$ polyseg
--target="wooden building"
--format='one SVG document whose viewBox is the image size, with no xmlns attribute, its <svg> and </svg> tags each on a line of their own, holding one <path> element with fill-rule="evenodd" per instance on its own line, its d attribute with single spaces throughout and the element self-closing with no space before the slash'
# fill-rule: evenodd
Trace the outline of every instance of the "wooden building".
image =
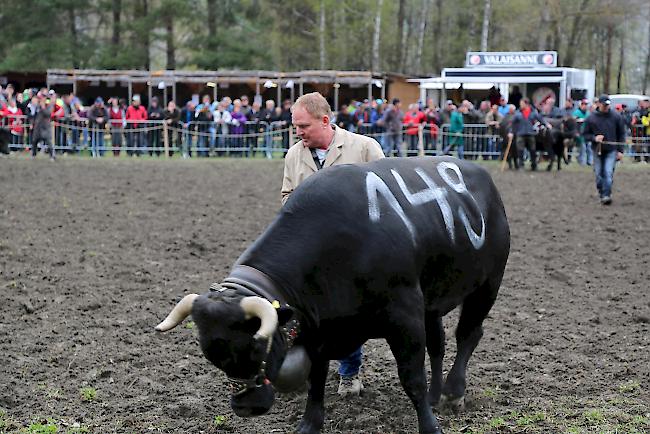
<svg viewBox="0 0 650 434">
<path fill-rule="evenodd" d="M 395 75 L 365 71 L 354 71 L 310 70 L 294 72 L 223 70 L 215 71 L 164 70 L 158 71 L 124 70 L 75 70 L 49 69 L 46 75 L 46 84 L 59 92 L 73 92 L 81 97 L 86 104 L 99 96 L 106 98 L 111 96 L 124 98 L 130 101 L 133 94 L 140 94 L 145 104 L 155 95 L 162 101 L 173 100 L 181 104 L 189 100 L 194 96 L 208 94 L 214 100 L 227 96 L 234 99 L 247 94 L 252 101 L 253 96 L 258 95 L 264 100 L 273 99 L 278 105 L 285 99 L 294 100 L 302 94 L 314 91 L 318 91 L 326 97 L 334 109 L 352 100 L 398 98 L 407 103 L 417 101 L 419 93 L 417 84 L 407 82 L 406 77 Z"/>
</svg>

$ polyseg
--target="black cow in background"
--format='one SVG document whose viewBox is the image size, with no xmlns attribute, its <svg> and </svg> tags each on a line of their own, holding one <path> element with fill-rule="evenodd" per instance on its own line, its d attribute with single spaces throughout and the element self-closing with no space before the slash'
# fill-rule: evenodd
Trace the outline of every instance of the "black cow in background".
<svg viewBox="0 0 650 434">
<path fill-rule="evenodd" d="M 544 149 L 548 159 L 547 171 L 551 171 L 554 162 L 557 162 L 557 171 L 561 170 L 561 164 L 563 160 L 565 165 L 569 163 L 566 154 L 567 141 L 565 139 L 566 135 L 565 130 L 565 119 L 556 117 L 544 117 L 544 120 L 552 127 L 550 128 L 546 125 L 540 125 L 538 134 L 536 137 L 536 145 L 538 149 Z"/>
<path fill-rule="evenodd" d="M 419 433 L 439 434 L 443 433 L 431 409 L 443 397 L 455 404 L 465 396 L 467 364 L 482 335 L 482 324 L 497 297 L 509 252 L 510 238 L 508 223 L 500 195 L 486 170 L 472 163 L 448 157 L 425 157 L 417 158 L 389 158 L 365 164 L 332 166 L 311 176 L 296 189 L 273 222 L 239 258 L 228 277 L 202 295 L 188 294 L 155 329 L 166 332 L 191 313 L 198 329 L 201 349 L 208 360 L 225 373 L 235 388 L 230 405 L 239 416 L 264 415 L 274 403 L 274 387 L 284 391 L 302 385 L 309 376 L 308 402 L 297 432 L 304 434 L 319 434 L 324 424 L 324 393 L 329 360 L 342 358 L 371 338 L 386 338 L 397 363 L 400 382 L 417 411 Z M 457 355 L 444 383 L 442 374 L 445 340 L 442 317 L 458 306 L 463 306 L 456 331 Z M 424 351 L 429 353 L 432 376 L 427 388 Z"/>
<path fill-rule="evenodd" d="M 4 128 L 0 128 L 0 154 L 9 154 L 10 150 L 9 149 L 9 145 L 11 142 L 11 134 L 8 130 Z"/>
</svg>

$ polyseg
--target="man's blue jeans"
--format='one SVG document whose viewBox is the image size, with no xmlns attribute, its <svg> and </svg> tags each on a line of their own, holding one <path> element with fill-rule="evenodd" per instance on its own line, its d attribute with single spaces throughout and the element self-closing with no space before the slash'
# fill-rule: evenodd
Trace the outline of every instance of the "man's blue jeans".
<svg viewBox="0 0 650 434">
<path fill-rule="evenodd" d="M 103 156 L 104 152 L 104 132 L 97 127 L 93 127 L 96 128 L 92 132 L 92 145 L 91 143 L 92 151 L 92 156 L 95 157 Z"/>
<path fill-rule="evenodd" d="M 362 360 L 362 347 L 360 347 L 348 356 L 340 360 L 339 361 L 339 373 L 341 377 L 349 377 L 358 375 Z"/>
<path fill-rule="evenodd" d="M 593 151 L 590 142 L 585 142 L 583 137 L 578 138 L 579 148 L 578 163 L 581 165 L 593 165 Z"/>
<path fill-rule="evenodd" d="M 388 131 L 384 133 L 384 139 L 382 143 L 383 149 L 385 156 L 390 157 L 394 149 L 396 152 L 398 157 L 402 157 L 401 140 L 401 132 L 397 131 Z"/>
<path fill-rule="evenodd" d="M 609 151 L 594 157 L 594 170 L 596 177 L 596 184 L 600 197 L 611 197 L 611 193 L 613 181 L 613 176 L 615 168 L 617 151 Z"/>
</svg>

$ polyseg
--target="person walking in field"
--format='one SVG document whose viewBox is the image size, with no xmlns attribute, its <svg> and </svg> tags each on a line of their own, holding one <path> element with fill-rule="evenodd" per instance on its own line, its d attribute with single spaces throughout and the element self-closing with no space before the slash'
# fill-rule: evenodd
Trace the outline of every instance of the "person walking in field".
<svg viewBox="0 0 650 434">
<path fill-rule="evenodd" d="M 612 201 L 612 191 L 613 179 L 616 163 L 622 159 L 626 134 L 626 129 L 622 117 L 611 108 L 611 102 L 608 95 L 604 94 L 598 98 L 596 111 L 585 119 L 583 132 L 584 140 L 592 142 L 594 157 L 594 169 L 596 180 L 596 185 L 602 205 L 610 205 Z"/>
</svg>

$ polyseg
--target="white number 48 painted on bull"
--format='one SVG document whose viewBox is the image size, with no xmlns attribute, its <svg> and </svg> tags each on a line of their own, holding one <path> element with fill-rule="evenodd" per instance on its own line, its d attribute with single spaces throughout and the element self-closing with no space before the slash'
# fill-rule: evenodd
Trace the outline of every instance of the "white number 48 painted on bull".
<svg viewBox="0 0 650 434">
<path fill-rule="evenodd" d="M 391 172 L 401 191 L 412 206 L 416 206 L 435 201 L 439 207 L 448 233 L 452 242 L 455 243 L 455 229 L 453 211 L 447 199 L 448 192 L 445 188 L 437 186 L 432 178 L 419 168 L 414 170 L 428 187 L 418 192 L 411 192 L 400 174 L 392 168 Z M 398 201 L 384 181 L 375 172 L 367 172 L 366 183 L 370 221 L 379 222 L 381 214 L 378 196 L 382 195 L 389 205 L 400 218 L 408 230 L 414 243 L 416 239 L 416 232 L 415 228 Z M 440 162 L 437 167 L 438 172 L 443 181 L 457 194 L 467 194 L 478 209 L 478 205 L 465 185 L 461 171 L 456 164 L 449 162 Z M 459 205 L 457 212 L 472 245 L 477 250 L 481 248 L 485 240 L 485 220 L 479 208 L 479 213 L 481 220 L 481 229 L 480 234 L 475 232 L 471 226 L 465 210 Z M 447 170 L 453 171 L 458 179 L 456 182 L 450 175 Z"/>
</svg>

